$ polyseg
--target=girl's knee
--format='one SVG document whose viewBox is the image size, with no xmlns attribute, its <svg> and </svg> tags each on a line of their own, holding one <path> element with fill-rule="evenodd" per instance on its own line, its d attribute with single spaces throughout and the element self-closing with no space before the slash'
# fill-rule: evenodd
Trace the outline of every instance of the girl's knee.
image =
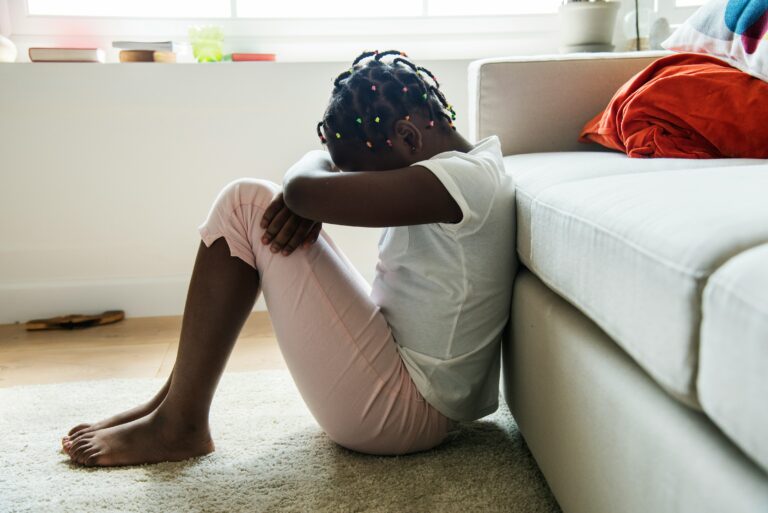
<svg viewBox="0 0 768 513">
<path fill-rule="evenodd" d="M 283 187 L 269 180 L 256 178 L 244 177 L 232 181 L 224 186 L 219 195 L 220 200 L 235 206 L 242 204 L 255 204 L 265 208 Z"/>
</svg>

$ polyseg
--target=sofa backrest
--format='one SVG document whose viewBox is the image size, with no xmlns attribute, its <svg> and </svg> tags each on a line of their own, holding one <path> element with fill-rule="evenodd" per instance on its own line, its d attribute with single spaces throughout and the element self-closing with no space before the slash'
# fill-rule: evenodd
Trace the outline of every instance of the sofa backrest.
<svg viewBox="0 0 768 513">
<path fill-rule="evenodd" d="M 586 122 L 604 109 L 619 87 L 635 74 L 660 57 L 672 53 L 664 51 L 641 52 L 547 55 L 483 59 L 471 62 L 469 68 L 469 137 L 474 142 L 493 134 L 499 135 L 504 155 L 539 152 L 593 150 L 601 149 L 598 145 L 577 142 L 581 129 Z"/>
</svg>

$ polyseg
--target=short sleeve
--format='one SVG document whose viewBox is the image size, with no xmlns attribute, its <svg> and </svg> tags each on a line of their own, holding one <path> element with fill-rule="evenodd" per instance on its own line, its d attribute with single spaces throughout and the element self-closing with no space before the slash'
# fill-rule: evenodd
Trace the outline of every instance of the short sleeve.
<svg viewBox="0 0 768 513">
<path fill-rule="evenodd" d="M 432 223 L 452 234 L 471 232 L 482 224 L 492 203 L 496 187 L 491 175 L 494 171 L 487 169 L 487 165 L 478 158 L 469 158 L 465 156 L 451 156 L 451 157 L 432 159 L 417 162 L 412 164 L 422 166 L 430 170 L 440 181 L 459 206 L 462 213 L 462 220 L 457 223 Z"/>
</svg>

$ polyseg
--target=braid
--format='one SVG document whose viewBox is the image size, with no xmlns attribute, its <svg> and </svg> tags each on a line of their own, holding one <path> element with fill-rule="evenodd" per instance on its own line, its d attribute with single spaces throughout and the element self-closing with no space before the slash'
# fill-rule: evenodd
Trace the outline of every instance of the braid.
<svg viewBox="0 0 768 513">
<path fill-rule="evenodd" d="M 359 140 L 372 151 L 385 145 L 392 149 L 390 134 L 394 121 L 398 119 L 411 120 L 411 111 L 421 111 L 429 115 L 429 123 L 425 128 L 429 129 L 444 118 L 448 126 L 454 130 L 455 111 L 447 101 L 434 74 L 429 69 L 411 63 L 404 52 L 397 50 L 388 50 L 381 52 L 375 50 L 361 52 L 353 61 L 351 67 L 338 75 L 333 82 L 334 86 L 329 104 L 323 119 L 317 125 L 317 133 L 324 145 L 327 141 L 320 128 L 325 128 L 327 133 L 333 133 L 335 139 Z M 382 59 L 388 56 L 396 56 L 390 63 L 385 63 Z M 428 76 L 434 84 L 425 81 L 424 75 Z"/>
<path fill-rule="evenodd" d="M 362 60 L 368 57 L 378 54 L 378 51 L 363 51 L 359 56 L 355 58 L 352 64 L 353 67 L 357 64 Z"/>
<path fill-rule="evenodd" d="M 418 66 L 417 69 L 418 70 L 424 71 L 435 83 L 436 88 L 440 89 L 439 88 L 439 84 L 436 78 L 431 71 L 424 67 Z"/>
</svg>

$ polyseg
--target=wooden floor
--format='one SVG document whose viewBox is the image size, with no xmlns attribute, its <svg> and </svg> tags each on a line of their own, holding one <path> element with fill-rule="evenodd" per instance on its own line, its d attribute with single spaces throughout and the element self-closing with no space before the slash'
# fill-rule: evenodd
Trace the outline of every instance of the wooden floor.
<svg viewBox="0 0 768 513">
<path fill-rule="evenodd" d="M 28 384 L 39 384 L 98 379 L 148 377 L 168 377 L 176 359 L 182 316 L 164 317 L 127 318 L 113 324 L 73 330 L 56 330 L 26 331 L 23 323 L 0 325 L 0 387 Z M 285 368 L 267 312 L 253 312 L 243 328 L 229 361 L 226 372 Z"/>
</svg>

